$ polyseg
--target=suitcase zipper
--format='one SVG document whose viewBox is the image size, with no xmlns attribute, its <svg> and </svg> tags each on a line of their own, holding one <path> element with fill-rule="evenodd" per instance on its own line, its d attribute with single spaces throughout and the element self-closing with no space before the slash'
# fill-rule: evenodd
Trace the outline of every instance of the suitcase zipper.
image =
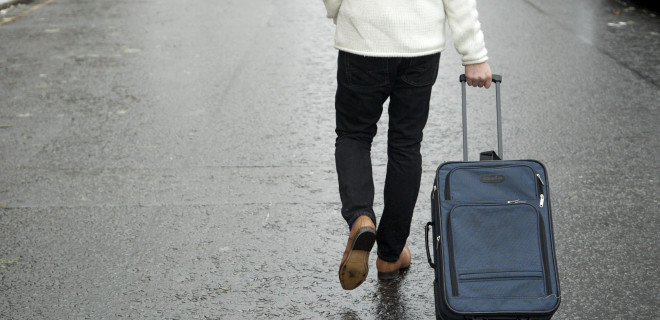
<svg viewBox="0 0 660 320">
<path fill-rule="evenodd" d="M 447 219 L 447 229 L 448 247 L 450 275 L 451 286 L 452 292 L 452 296 L 458 296 L 458 288 L 456 270 L 454 258 L 453 241 L 452 232 L 451 219 Z"/>
<path fill-rule="evenodd" d="M 546 238 L 545 227 L 542 217 L 539 217 L 540 237 L 542 238 L 540 239 L 542 254 L 542 260 L 544 273 L 546 293 L 547 295 L 551 295 L 551 283 L 549 266 L 548 255 L 548 250 L 546 242 Z"/>
</svg>

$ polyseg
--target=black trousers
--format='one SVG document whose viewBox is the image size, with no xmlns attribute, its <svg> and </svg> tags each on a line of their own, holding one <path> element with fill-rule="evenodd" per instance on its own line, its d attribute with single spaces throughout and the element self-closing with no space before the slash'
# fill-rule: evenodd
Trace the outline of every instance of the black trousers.
<svg viewBox="0 0 660 320">
<path fill-rule="evenodd" d="M 437 76 L 440 53 L 412 58 L 392 58 L 368 57 L 339 51 L 337 80 L 338 84 L 335 101 L 336 115 L 336 144 L 335 155 L 343 217 L 350 226 L 361 215 L 368 215 L 376 224 L 376 218 L 373 210 L 374 192 L 371 159 L 371 143 L 377 131 L 377 123 L 382 113 L 384 102 L 389 98 L 388 157 L 386 179 L 384 189 L 384 209 L 377 230 L 378 256 L 383 260 L 392 262 L 397 260 L 408 238 L 414 209 L 419 191 L 422 169 L 422 160 L 420 149 L 424 129 L 428 116 L 431 90 Z"/>
</svg>

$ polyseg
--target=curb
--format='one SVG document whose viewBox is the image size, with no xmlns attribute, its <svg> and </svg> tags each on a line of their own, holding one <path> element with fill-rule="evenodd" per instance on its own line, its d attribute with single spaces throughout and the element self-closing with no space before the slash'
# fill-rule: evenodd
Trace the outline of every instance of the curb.
<svg viewBox="0 0 660 320">
<path fill-rule="evenodd" d="M 20 0 L 0 0 L 0 10 L 3 10 L 8 8 L 14 5 L 18 4 L 22 2 L 28 2 L 30 1 Z"/>
</svg>

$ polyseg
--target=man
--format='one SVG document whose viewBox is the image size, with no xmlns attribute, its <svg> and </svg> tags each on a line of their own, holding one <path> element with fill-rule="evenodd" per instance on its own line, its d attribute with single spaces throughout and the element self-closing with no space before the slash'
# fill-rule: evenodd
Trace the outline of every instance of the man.
<svg viewBox="0 0 660 320">
<path fill-rule="evenodd" d="M 406 242 L 420 185 L 422 162 L 420 151 L 422 132 L 428 117 L 431 89 L 437 76 L 440 54 L 445 48 L 445 21 L 450 26 L 457 51 L 461 54 L 468 85 L 489 88 L 492 76 L 476 8 L 476 0 L 324 0 L 328 17 L 336 23 L 335 46 L 339 50 L 336 101 L 336 146 L 335 155 L 343 217 L 349 225 L 350 231 L 348 242 L 340 265 L 339 276 L 342 287 L 347 290 L 354 289 L 365 280 L 368 272 L 368 257 L 375 241 L 377 244 L 377 267 L 379 279 L 396 278 L 401 270 L 410 267 L 411 257 Z M 377 124 L 387 98 L 389 98 L 388 159 L 384 195 L 384 210 L 376 233 L 376 219 L 373 209 L 374 189 L 370 153 L 372 140 L 377 130 Z"/>
</svg>

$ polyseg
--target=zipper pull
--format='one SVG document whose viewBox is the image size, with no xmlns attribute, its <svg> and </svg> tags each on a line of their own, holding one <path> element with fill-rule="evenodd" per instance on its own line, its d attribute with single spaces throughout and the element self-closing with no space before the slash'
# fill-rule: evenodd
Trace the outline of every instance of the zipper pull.
<svg viewBox="0 0 660 320">
<path fill-rule="evenodd" d="M 511 200 L 507 201 L 507 204 L 512 204 L 523 203 L 525 202 L 523 202 L 518 199 L 514 200 Z"/>
<path fill-rule="evenodd" d="M 540 201 L 539 205 L 542 209 L 544 205 L 544 200 L 543 187 L 545 184 L 542 179 L 540 175 L 540 174 L 537 173 L 536 176 L 538 180 L 541 184 L 539 189 Z"/>
</svg>

